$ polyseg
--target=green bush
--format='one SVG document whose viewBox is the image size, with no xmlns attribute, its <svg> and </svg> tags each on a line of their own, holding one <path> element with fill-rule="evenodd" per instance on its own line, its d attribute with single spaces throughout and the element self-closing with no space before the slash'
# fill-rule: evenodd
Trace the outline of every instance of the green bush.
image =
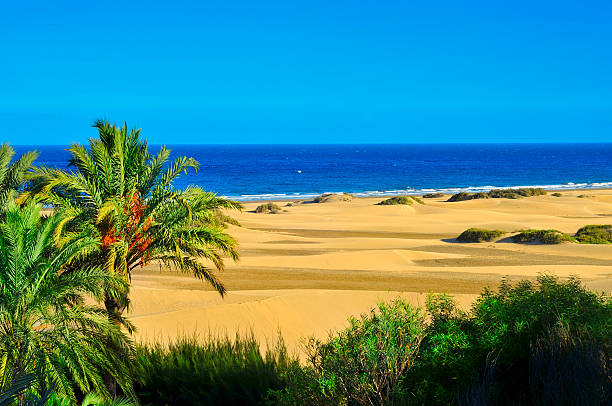
<svg viewBox="0 0 612 406">
<path fill-rule="evenodd" d="M 422 196 L 424 198 L 441 198 L 445 196 L 445 194 L 440 192 L 436 192 L 438 193 L 429 193 Z"/>
<path fill-rule="evenodd" d="M 555 376 L 551 374 L 588 365 L 588 369 L 574 372 L 582 374 L 579 382 L 586 382 L 590 375 L 599 386 L 591 383 L 582 388 L 576 385 L 557 388 L 568 399 L 580 397 L 585 389 L 595 391 L 588 396 L 603 398 L 611 394 L 609 377 L 612 342 L 612 302 L 610 298 L 590 292 L 575 277 L 563 282 L 552 276 L 540 276 L 536 283 L 522 280 L 514 285 L 504 280 L 497 291 L 485 290 L 475 302 L 469 314 L 458 310 L 452 299 L 446 295 L 431 296 L 426 303 L 431 318 L 421 348 L 419 360 L 403 384 L 413 392 L 412 404 L 427 405 L 468 404 L 527 405 L 557 404 L 540 402 L 534 397 L 545 388 L 550 392 L 554 382 L 563 386 L 572 375 Z M 565 336 L 551 337 L 551 331 L 558 329 L 563 326 Z M 540 379 L 530 378 L 528 371 L 539 371 Z M 482 397 L 487 397 L 485 404 L 473 402 Z M 472 399 L 472 403 L 461 401 L 467 398 Z M 558 404 L 587 404 L 566 402 Z"/>
<path fill-rule="evenodd" d="M 419 198 L 415 196 L 397 196 L 395 197 L 391 197 L 376 204 L 379 205 L 410 205 L 416 202 L 420 204 L 424 204 L 424 202 Z"/>
<path fill-rule="evenodd" d="M 280 338 L 275 346 L 262 355 L 259 342 L 252 336 L 237 336 L 233 341 L 228 338 L 211 339 L 202 345 L 195 337 L 180 339 L 166 347 L 160 344 L 152 346 L 142 346 L 137 349 L 138 361 L 136 368 L 135 388 L 140 401 L 145 405 L 214 405 L 245 404 L 255 405 L 261 403 L 269 390 L 279 390 L 285 386 L 282 377 L 284 369 L 295 367 L 297 361 L 288 356 L 285 346 Z"/>
<path fill-rule="evenodd" d="M 575 236 L 576 240 L 581 243 L 594 244 L 608 244 L 612 243 L 612 224 L 608 224 L 606 225 L 588 225 L 581 228 L 576 232 Z"/>
<path fill-rule="evenodd" d="M 462 242 L 470 243 L 489 242 L 494 240 L 507 233 L 505 231 L 497 230 L 491 230 L 476 228 L 470 228 L 461 233 L 457 238 L 457 241 Z"/>
<path fill-rule="evenodd" d="M 292 386 L 284 390 L 273 393 L 275 402 L 282 404 L 356 404 L 390 405 L 408 395 L 402 390 L 402 379 L 415 363 L 424 331 L 425 321 L 423 313 L 399 299 L 389 303 L 380 303 L 376 309 L 358 319 L 350 318 L 350 325 L 347 329 L 332 335 L 324 342 L 311 339 L 308 346 L 309 366 L 301 372 L 299 379 L 291 379 L 302 384 L 298 386 Z"/>
<path fill-rule="evenodd" d="M 450 197 L 447 201 L 449 202 L 453 202 L 477 199 L 499 198 L 516 199 L 523 197 L 529 197 L 533 196 L 546 195 L 546 191 L 540 188 L 523 188 L 519 189 L 497 189 L 486 192 L 471 193 L 461 192 Z"/>
<path fill-rule="evenodd" d="M 276 214 L 281 212 L 282 210 L 278 205 L 272 202 L 269 202 L 258 206 L 255 210 L 256 213 L 263 213 Z"/>
<path fill-rule="evenodd" d="M 545 244 L 557 244 L 565 242 L 575 242 L 576 240 L 571 236 L 558 230 L 550 229 L 541 230 L 533 229 L 528 229 L 524 230 L 520 230 L 520 232 L 512 237 L 512 240 L 517 243 L 529 243 L 533 242 Z"/>
<path fill-rule="evenodd" d="M 576 197 L 581 198 L 589 198 L 594 197 L 594 195 L 586 194 L 583 194 L 579 195 Z"/>
<path fill-rule="evenodd" d="M 564 196 L 562 194 L 558 192 L 555 192 L 551 194 L 551 196 L 556 197 L 560 197 Z"/>
<path fill-rule="evenodd" d="M 414 202 L 410 197 L 406 196 L 398 196 L 396 197 L 392 197 L 390 198 L 377 203 L 377 205 L 410 205 Z"/>
</svg>

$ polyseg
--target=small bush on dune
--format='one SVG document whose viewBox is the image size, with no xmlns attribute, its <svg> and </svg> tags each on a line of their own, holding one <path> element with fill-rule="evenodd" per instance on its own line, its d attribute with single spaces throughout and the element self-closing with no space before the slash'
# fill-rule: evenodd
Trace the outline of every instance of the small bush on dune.
<svg viewBox="0 0 612 406">
<path fill-rule="evenodd" d="M 522 230 L 517 234 L 512 237 L 512 240 L 517 243 L 532 243 L 530 242 L 546 244 L 557 244 L 565 242 L 575 242 L 576 240 L 571 236 L 558 230 L 550 229 L 543 230 L 531 229 Z"/>
<path fill-rule="evenodd" d="M 166 347 L 160 344 L 137 348 L 138 362 L 136 367 L 135 386 L 138 397 L 144 405 L 201 405 L 260 404 L 269 390 L 278 390 L 286 385 L 282 380 L 282 370 L 294 366 L 298 362 L 288 356 L 284 344 L 280 338 L 276 346 L 268 351 L 265 355 L 261 353 L 259 342 L 252 336 L 236 336 L 235 340 L 224 338 L 213 339 L 203 344 L 198 341 L 196 337 L 180 339 Z"/>
<path fill-rule="evenodd" d="M 457 241 L 462 242 L 470 243 L 489 242 L 494 240 L 500 237 L 506 233 L 505 231 L 497 230 L 491 230 L 476 228 L 470 228 L 461 233 L 457 238 Z"/>
<path fill-rule="evenodd" d="M 608 244 L 612 243 L 612 224 L 608 224 L 606 225 L 588 225 L 583 227 L 578 230 L 575 236 L 576 240 L 581 243 L 594 244 Z"/>
<path fill-rule="evenodd" d="M 415 202 L 419 203 L 420 204 L 425 204 L 422 200 L 417 197 L 413 196 L 395 196 L 397 197 L 392 197 L 390 198 L 377 203 L 377 205 L 411 205 Z"/>
<path fill-rule="evenodd" d="M 445 194 L 440 192 L 436 192 L 438 193 L 429 193 L 422 196 L 424 198 L 441 198 L 445 196 Z"/>
<path fill-rule="evenodd" d="M 277 204 L 270 202 L 257 206 L 255 210 L 256 213 L 260 213 L 275 214 L 280 213 L 282 210 Z"/>
<path fill-rule="evenodd" d="M 560 197 L 564 196 L 562 194 L 558 192 L 555 192 L 551 194 L 551 196 L 556 197 Z"/>
<path fill-rule="evenodd" d="M 396 196 L 398 197 L 393 197 L 382 201 L 376 204 L 379 205 L 412 205 L 414 201 L 409 197 L 407 196 Z"/>
<path fill-rule="evenodd" d="M 579 198 L 590 198 L 595 196 L 593 195 L 586 194 L 582 194 L 577 196 Z"/>
<path fill-rule="evenodd" d="M 341 202 L 345 201 L 346 202 L 350 201 L 354 199 L 354 195 L 347 193 L 343 193 L 339 194 L 335 193 L 327 193 L 316 197 L 310 202 L 315 203 L 322 203 L 335 202 L 339 201 Z"/>
<path fill-rule="evenodd" d="M 499 198 L 516 199 L 523 197 L 529 197 L 533 196 L 546 195 L 546 191 L 540 188 L 523 188 L 519 189 L 497 189 L 486 192 L 471 193 L 461 192 L 450 197 L 447 201 L 449 202 L 453 202 L 477 199 Z"/>
</svg>

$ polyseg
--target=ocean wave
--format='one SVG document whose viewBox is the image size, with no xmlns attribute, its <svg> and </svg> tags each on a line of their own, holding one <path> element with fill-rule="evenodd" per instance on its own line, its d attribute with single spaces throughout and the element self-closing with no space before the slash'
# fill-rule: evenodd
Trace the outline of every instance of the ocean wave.
<svg viewBox="0 0 612 406">
<path fill-rule="evenodd" d="M 426 188 L 416 189 L 414 188 L 374 191 L 348 192 L 357 197 L 379 197 L 403 195 L 421 195 L 431 193 L 435 193 L 454 194 L 462 192 L 474 193 L 477 192 L 485 192 L 496 189 L 542 188 L 548 190 L 601 189 L 605 189 L 612 188 L 612 181 L 606 182 L 576 183 L 570 182 L 563 184 L 536 185 L 502 186 L 487 185 L 481 186 L 456 187 L 436 188 Z M 224 197 L 234 200 L 241 201 L 278 200 L 296 200 L 313 198 L 325 193 L 344 193 L 341 191 L 328 191 L 323 193 L 312 192 L 302 193 L 298 192 L 290 193 L 240 194 L 242 195 L 228 195 Z"/>
</svg>

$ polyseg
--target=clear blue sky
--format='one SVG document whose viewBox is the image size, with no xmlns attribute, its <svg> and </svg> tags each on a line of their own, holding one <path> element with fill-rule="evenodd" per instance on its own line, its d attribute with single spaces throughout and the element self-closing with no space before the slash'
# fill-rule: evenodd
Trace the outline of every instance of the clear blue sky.
<svg viewBox="0 0 612 406">
<path fill-rule="evenodd" d="M 95 135 L 89 124 L 98 117 L 139 126 L 153 143 L 329 143 L 448 142 L 612 142 L 612 1 L 518 1 L 274 1 L 172 1 L 158 2 L 28 1 L 0 1 L 0 139 L 15 144 L 65 144 Z"/>
</svg>

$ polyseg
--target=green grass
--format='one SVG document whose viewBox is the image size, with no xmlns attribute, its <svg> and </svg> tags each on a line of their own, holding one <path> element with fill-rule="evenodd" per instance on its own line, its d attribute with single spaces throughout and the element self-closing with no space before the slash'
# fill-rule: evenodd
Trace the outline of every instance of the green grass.
<svg viewBox="0 0 612 406">
<path fill-rule="evenodd" d="M 445 196 L 445 194 L 440 192 L 436 192 L 438 193 L 429 193 L 422 196 L 424 198 L 440 198 Z"/>
<path fill-rule="evenodd" d="M 471 193 L 461 192 L 450 197 L 447 201 L 452 202 L 480 199 L 496 198 L 515 199 L 534 196 L 546 195 L 546 191 L 540 188 L 522 188 L 520 189 L 497 189 L 486 192 Z"/>
<path fill-rule="evenodd" d="M 457 241 L 461 242 L 472 243 L 489 242 L 494 240 L 507 233 L 505 231 L 497 230 L 491 230 L 476 228 L 470 228 L 461 233 L 457 238 Z"/>
<path fill-rule="evenodd" d="M 258 206 L 255 210 L 256 213 L 261 213 L 276 214 L 281 212 L 282 210 L 277 204 L 270 202 Z"/>
<path fill-rule="evenodd" d="M 525 230 L 520 230 L 519 233 L 513 236 L 512 240 L 517 243 L 530 243 L 532 242 L 546 244 L 557 244 L 565 242 L 576 242 L 576 240 L 571 236 L 558 230 L 552 229 L 545 229 L 541 230 L 535 229 L 527 229 Z"/>
<path fill-rule="evenodd" d="M 576 240 L 581 243 L 590 244 L 608 244 L 612 243 L 612 224 L 608 224 L 606 225 L 588 225 L 583 227 L 579 229 L 575 235 Z"/>
<path fill-rule="evenodd" d="M 390 198 L 377 203 L 377 205 L 411 205 L 415 202 L 419 203 L 420 204 L 424 204 L 424 203 L 420 198 L 413 196 L 395 196 L 397 197 L 392 197 Z"/>
<path fill-rule="evenodd" d="M 260 350 L 260 343 L 252 336 L 241 336 L 237 335 L 233 341 L 226 337 L 218 338 L 211 338 L 203 344 L 195 337 L 179 339 L 168 346 L 158 345 L 137 347 L 137 360 L 135 382 L 135 389 L 142 405 L 252 405 L 261 404 L 269 390 L 278 390 L 286 385 L 282 378 L 284 369 L 297 365 L 297 360 L 288 355 L 283 341 L 279 338 L 278 342 L 264 354 Z"/>
</svg>

